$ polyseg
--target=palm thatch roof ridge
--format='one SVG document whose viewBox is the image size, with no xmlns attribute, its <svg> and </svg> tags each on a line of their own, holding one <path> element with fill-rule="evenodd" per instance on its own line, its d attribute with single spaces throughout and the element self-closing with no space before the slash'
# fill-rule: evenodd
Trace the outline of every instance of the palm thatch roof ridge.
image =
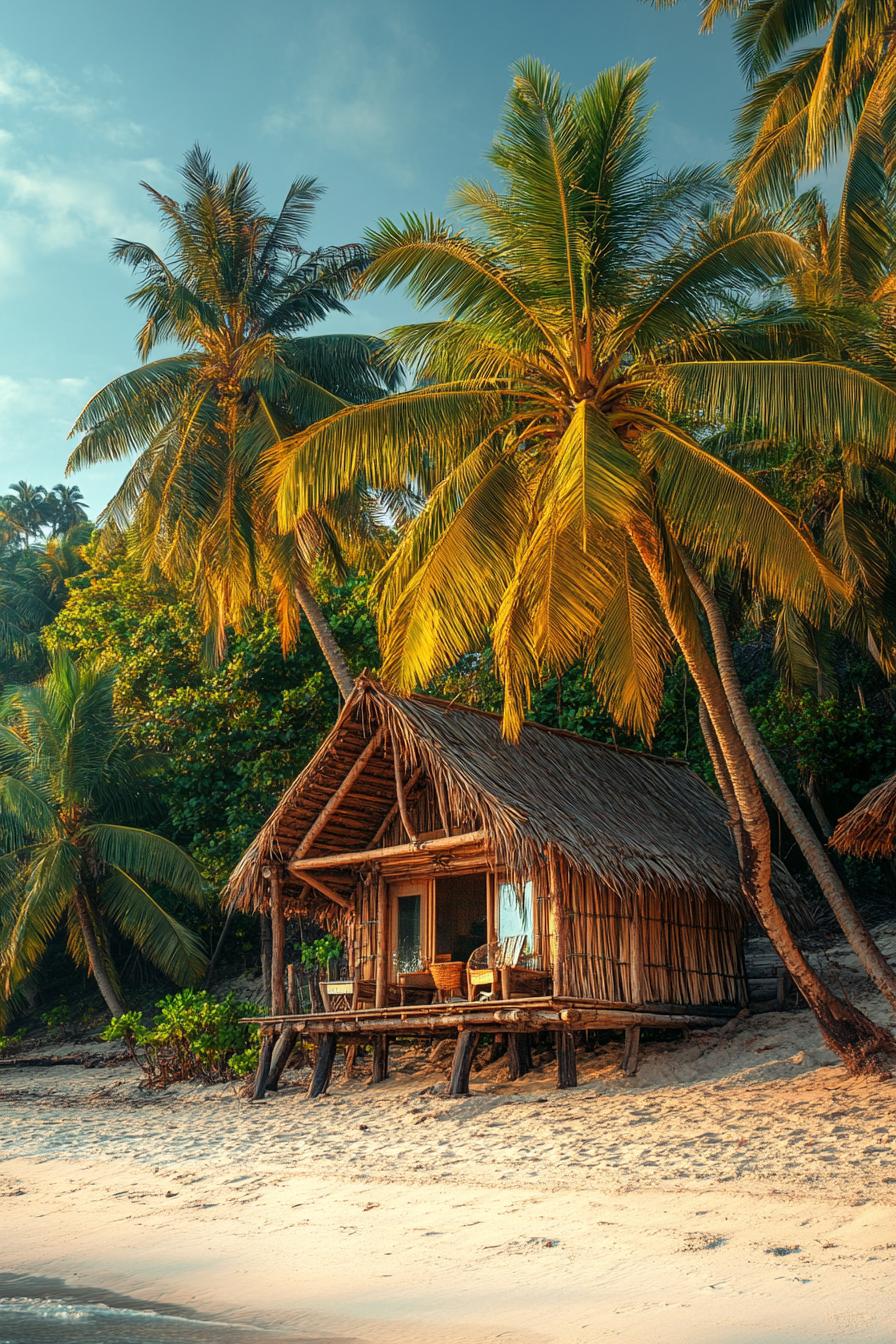
<svg viewBox="0 0 896 1344">
<path fill-rule="evenodd" d="M 475 818 L 488 837 L 498 863 L 519 875 L 537 869 L 550 851 L 571 868 L 592 876 L 627 900 L 641 884 L 670 896 L 716 897 L 744 909 L 737 856 L 723 804 L 686 764 L 620 748 L 533 723 L 525 723 L 518 744 L 504 739 L 499 715 L 420 695 L 398 696 L 367 675 L 360 677 L 332 732 L 287 792 L 233 873 L 225 898 L 245 909 L 263 903 L 260 874 L 264 864 L 287 862 L 319 812 L 378 728 L 383 729 L 382 766 L 374 754 L 364 774 L 369 774 L 355 845 L 336 844 L 324 828 L 309 851 L 310 856 L 348 849 L 364 849 L 396 798 L 394 789 L 384 789 L 396 754 L 407 776 L 418 770 L 449 795 L 453 815 Z M 775 881 L 781 895 L 798 898 L 793 882 L 779 865 Z M 377 777 L 384 790 L 379 812 L 372 811 L 369 799 Z M 352 814 L 352 792 L 343 800 L 342 811 Z"/>
<path fill-rule="evenodd" d="M 831 838 L 831 845 L 842 852 L 867 858 L 891 856 L 896 850 L 896 772 L 870 791 L 849 811 L 838 822 Z"/>
</svg>

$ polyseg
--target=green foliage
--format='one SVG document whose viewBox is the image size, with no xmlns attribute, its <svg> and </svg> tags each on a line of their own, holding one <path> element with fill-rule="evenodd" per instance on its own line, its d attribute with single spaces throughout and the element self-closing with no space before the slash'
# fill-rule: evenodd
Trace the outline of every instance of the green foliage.
<svg viewBox="0 0 896 1344">
<path fill-rule="evenodd" d="M 64 1027 L 71 1018 L 71 1010 L 68 1004 L 64 1001 L 55 1005 L 41 1014 L 41 1021 L 48 1030 L 54 1030 Z"/>
<path fill-rule="evenodd" d="M 334 935 L 328 933 L 312 942 L 302 944 L 300 950 L 300 959 L 302 967 L 308 973 L 316 971 L 327 972 L 331 961 L 339 957 L 342 953 L 344 945 L 342 940 Z"/>
<path fill-rule="evenodd" d="M 27 1034 L 27 1028 L 20 1028 L 10 1033 L 0 1034 L 0 1056 L 14 1054 Z"/>
<path fill-rule="evenodd" d="M 166 1087 L 175 1082 L 196 1079 L 209 1083 L 241 1077 L 256 1068 L 258 1053 L 258 1029 L 239 1021 L 243 1017 L 259 1015 L 264 1010 L 257 1004 L 240 1001 L 231 993 L 217 1000 L 205 990 L 187 989 L 159 1000 L 151 1026 L 145 1025 L 140 1012 L 132 1011 L 113 1018 L 101 1036 L 106 1041 L 123 1041 L 144 1072 L 147 1086 Z"/>
<path fill-rule="evenodd" d="M 757 723 L 775 758 L 799 789 L 810 780 L 816 781 L 832 806 L 834 818 L 846 811 L 871 787 L 892 772 L 896 754 L 896 721 L 889 711 L 867 707 L 854 700 L 830 697 L 818 699 L 808 693 L 793 701 L 777 687 L 754 711 Z"/>
<path fill-rule="evenodd" d="M 316 642 L 304 628 L 296 648 L 283 655 L 275 618 L 270 609 L 251 614 L 242 633 L 232 636 L 225 658 L 210 666 L 191 601 L 168 584 L 144 580 L 135 562 L 121 549 L 110 554 L 96 545 L 87 549 L 88 571 L 73 583 L 71 598 L 47 635 L 50 646 L 65 645 L 90 656 L 102 655 L 117 667 L 115 704 L 134 747 L 154 753 L 157 796 L 164 808 L 166 831 L 191 853 L 210 882 L 219 887 L 283 791 L 313 753 L 339 710 L 338 694 Z M 323 583 L 324 609 L 354 672 L 377 665 L 378 653 L 366 582 L 351 579 L 339 587 Z"/>
<path fill-rule="evenodd" d="M 150 764 L 125 737 L 114 707 L 115 676 L 109 665 L 94 659 L 77 660 L 57 648 L 46 678 L 31 686 L 13 687 L 0 709 L 0 995 L 11 996 L 42 959 L 57 930 L 64 929 L 71 958 L 90 970 L 110 1009 L 119 1006 L 109 935 L 112 926 L 166 975 L 184 984 L 204 967 L 205 957 L 196 935 L 177 920 L 164 903 L 165 890 L 195 903 L 205 895 L 202 879 L 190 857 L 144 823 L 151 796 Z"/>
</svg>

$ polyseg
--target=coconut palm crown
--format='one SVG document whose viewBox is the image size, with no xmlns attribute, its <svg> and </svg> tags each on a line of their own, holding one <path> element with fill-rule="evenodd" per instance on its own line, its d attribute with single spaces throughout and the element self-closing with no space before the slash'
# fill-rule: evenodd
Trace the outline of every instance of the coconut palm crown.
<svg viewBox="0 0 896 1344">
<path fill-rule="evenodd" d="M 201 972 L 205 959 L 197 937 L 171 914 L 160 897 L 159 888 L 196 902 L 204 895 L 204 883 L 192 860 L 172 842 L 133 822 L 135 809 L 147 794 L 147 764 L 130 748 L 116 720 L 113 704 L 114 673 L 98 664 L 79 664 L 60 652 L 42 683 L 11 688 L 4 699 L 0 726 L 0 997 L 8 997 L 34 968 L 60 924 L 66 930 L 68 951 L 77 963 L 88 968 L 113 1014 L 123 1010 L 111 957 L 108 934 L 110 925 L 168 976 L 183 984 Z"/>
<path fill-rule="evenodd" d="M 406 284 L 420 304 L 440 304 L 445 318 L 396 329 L 389 338 L 394 353 L 419 371 L 418 386 L 388 399 L 337 412 L 268 453 L 283 528 L 360 475 L 381 487 L 432 472 L 440 482 L 384 569 L 380 584 L 385 671 L 403 689 L 425 681 L 492 634 L 510 730 L 518 727 L 529 689 L 543 668 L 586 658 L 603 698 L 619 720 L 651 737 L 671 640 L 648 569 L 658 564 L 683 622 L 695 619 L 675 551 L 684 546 L 702 565 L 746 564 L 758 589 L 812 615 L 843 588 L 794 517 L 743 475 L 700 445 L 702 428 L 718 423 L 761 426 L 764 433 L 800 440 L 819 427 L 888 456 L 896 446 L 896 393 L 883 379 L 812 354 L 812 333 L 796 314 L 751 311 L 756 293 L 806 262 L 805 250 L 784 225 L 749 208 L 718 208 L 725 188 L 714 172 L 690 169 L 657 176 L 644 167 L 649 116 L 642 102 L 649 67 L 615 67 L 576 97 L 538 62 L 519 65 L 492 157 L 503 185 L 464 185 L 457 198 L 469 228 L 418 216 L 380 225 L 367 239 L 372 260 L 361 282 L 368 288 Z"/>
<path fill-rule="evenodd" d="M 349 404 L 383 395 L 391 379 L 375 362 L 381 343 L 368 336 L 310 332 L 321 319 L 348 312 L 345 302 L 368 256 L 355 244 L 308 249 L 305 240 L 320 190 L 310 177 L 294 181 L 277 216 L 265 214 L 245 164 L 221 178 L 198 146 L 185 157 L 183 202 L 143 184 L 159 211 L 171 243 L 164 257 L 144 243 L 119 240 L 112 255 L 136 271 L 141 281 L 129 300 L 146 315 L 136 342 L 143 364 L 112 381 L 90 400 L 71 431 L 80 438 L 67 470 L 138 455 L 100 521 L 130 529 L 145 563 L 174 578 L 192 577 L 201 618 L 220 640 L 227 625 L 237 626 L 249 606 L 267 601 L 273 584 L 285 644 L 295 638 L 298 602 L 304 605 L 309 569 L 321 558 L 339 566 L 352 549 L 376 538 L 376 503 L 357 481 L 301 519 L 285 538 L 272 527 L 273 504 L 258 469 L 259 451 L 286 434 Z M 173 343 L 178 350 L 151 360 L 158 346 Z"/>
</svg>

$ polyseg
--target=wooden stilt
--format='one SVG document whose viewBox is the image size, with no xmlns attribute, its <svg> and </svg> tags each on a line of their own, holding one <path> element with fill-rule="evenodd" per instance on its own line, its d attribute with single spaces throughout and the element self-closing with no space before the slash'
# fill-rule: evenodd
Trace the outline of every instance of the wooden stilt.
<svg viewBox="0 0 896 1344">
<path fill-rule="evenodd" d="M 507 1034 L 507 1055 L 510 1080 L 515 1081 L 524 1076 L 531 1068 L 531 1053 L 528 1033 L 513 1032 Z"/>
<path fill-rule="evenodd" d="M 273 1037 L 267 1033 L 262 1040 L 259 1055 L 259 1060 L 254 1081 L 252 1100 L 259 1101 L 264 1099 L 268 1081 L 273 1049 Z"/>
<path fill-rule="evenodd" d="M 268 1091 L 277 1091 L 280 1079 L 292 1055 L 299 1037 L 298 1033 L 294 1028 L 287 1026 L 281 1033 L 274 1046 L 267 1085 Z"/>
<path fill-rule="evenodd" d="M 639 1055 L 640 1033 L 640 1027 L 629 1027 L 625 1032 L 623 1057 L 622 1062 L 622 1071 L 627 1076 L 632 1076 L 637 1072 Z"/>
<path fill-rule="evenodd" d="M 326 1092 L 329 1086 L 336 1052 L 337 1039 L 336 1034 L 331 1032 L 320 1036 L 314 1070 L 308 1092 L 309 1099 L 314 1098 Z"/>
<path fill-rule="evenodd" d="M 557 1085 L 559 1089 L 577 1087 L 577 1079 L 575 1039 L 574 1032 L 563 1031 L 555 1033 L 557 1062 Z"/>
<path fill-rule="evenodd" d="M 389 1037 L 384 1033 L 374 1036 L 373 1049 L 371 1083 L 383 1082 L 388 1076 Z"/>
<path fill-rule="evenodd" d="M 459 1034 L 454 1054 L 451 1073 L 447 1095 L 453 1097 L 469 1095 L 469 1076 L 479 1039 L 479 1033 L 471 1030 L 462 1030 Z"/>
<path fill-rule="evenodd" d="M 488 1064 L 493 1064 L 507 1052 L 507 1037 L 502 1033 L 500 1034 L 495 1034 L 492 1038 L 488 1056 Z"/>
<path fill-rule="evenodd" d="M 352 1079 L 357 1055 L 357 1046 L 355 1043 L 346 1046 L 344 1054 L 343 1079 L 348 1082 Z"/>
</svg>

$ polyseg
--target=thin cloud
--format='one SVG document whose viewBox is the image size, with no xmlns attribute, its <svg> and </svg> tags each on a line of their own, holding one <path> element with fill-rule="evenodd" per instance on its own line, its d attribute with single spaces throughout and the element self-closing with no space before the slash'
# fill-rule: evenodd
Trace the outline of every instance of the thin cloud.
<svg viewBox="0 0 896 1344">
<path fill-rule="evenodd" d="M 405 181 L 414 176 L 407 166 L 407 149 L 416 129 L 407 109 L 419 103 L 419 95 L 433 61 L 433 50 L 414 28 L 411 12 L 356 6 L 321 12 L 303 36 L 305 73 L 293 96 L 269 108 L 262 121 L 262 131 L 273 136 L 301 134 L 314 144 L 363 158 L 375 152 L 383 168 Z"/>
<path fill-rule="evenodd" d="M 60 444 L 64 444 L 69 429 L 88 395 L 87 378 L 67 376 L 55 378 L 35 377 L 19 379 L 0 374 L 0 491 L 4 488 L 4 473 L 11 474 L 10 478 L 28 473 L 33 452 L 34 426 L 39 423 L 43 434 L 58 436 Z"/>
</svg>

